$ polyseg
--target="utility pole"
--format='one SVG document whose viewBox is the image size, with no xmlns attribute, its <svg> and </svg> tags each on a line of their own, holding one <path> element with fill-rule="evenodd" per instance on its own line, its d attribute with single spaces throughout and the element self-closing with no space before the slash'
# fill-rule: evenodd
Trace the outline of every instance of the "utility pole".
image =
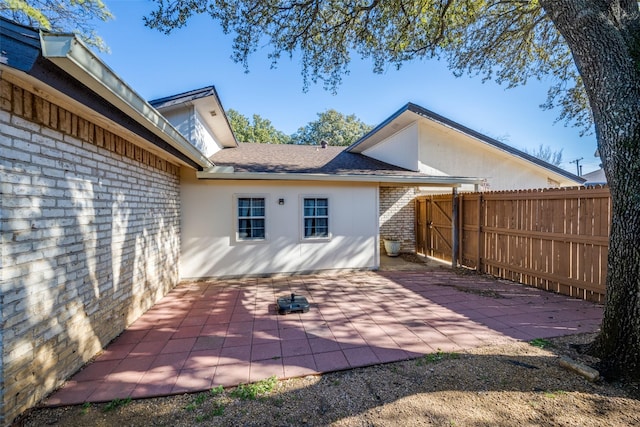
<svg viewBox="0 0 640 427">
<path fill-rule="evenodd" d="M 577 159 L 576 159 L 568 163 L 574 163 L 576 164 L 577 174 L 579 176 L 581 176 L 581 168 L 579 164 L 580 161 L 584 159 L 582 157 Z"/>
</svg>

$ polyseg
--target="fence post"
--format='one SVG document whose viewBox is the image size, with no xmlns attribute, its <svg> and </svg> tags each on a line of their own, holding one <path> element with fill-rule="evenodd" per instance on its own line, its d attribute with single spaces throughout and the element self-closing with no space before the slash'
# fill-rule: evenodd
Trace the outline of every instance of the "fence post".
<svg viewBox="0 0 640 427">
<path fill-rule="evenodd" d="M 482 260 L 484 244 L 483 237 L 483 220 L 484 216 L 483 209 L 483 193 L 478 193 L 478 230 L 477 257 L 476 270 L 478 273 L 482 273 Z"/>
<path fill-rule="evenodd" d="M 458 263 L 459 238 L 459 234 L 458 214 L 459 216 L 458 207 L 458 203 L 459 201 L 458 196 L 457 187 L 453 187 L 452 190 L 452 268 L 456 268 Z"/>
<path fill-rule="evenodd" d="M 457 257 L 460 267 L 464 266 L 465 235 L 464 220 L 466 205 L 465 198 L 465 194 L 459 194 L 458 197 L 458 259 Z"/>
</svg>

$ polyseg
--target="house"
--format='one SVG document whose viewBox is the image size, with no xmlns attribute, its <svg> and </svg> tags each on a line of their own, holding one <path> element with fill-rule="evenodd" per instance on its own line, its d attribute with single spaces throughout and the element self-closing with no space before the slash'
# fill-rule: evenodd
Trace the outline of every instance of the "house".
<svg viewBox="0 0 640 427">
<path fill-rule="evenodd" d="M 209 159 L 74 36 L 41 32 L 0 18 L 0 173 L 2 177 L 0 319 L 0 425 L 10 425 L 17 416 L 59 386 L 179 282 L 181 170 L 204 170 L 213 166 Z"/>
<path fill-rule="evenodd" d="M 216 277 L 311 272 L 339 269 L 376 269 L 379 265 L 381 237 L 393 236 L 403 242 L 403 251 L 413 251 L 415 246 L 414 213 L 413 201 L 420 187 L 450 191 L 452 186 L 473 190 L 480 184 L 495 189 L 578 185 L 584 180 L 572 174 L 413 104 L 408 104 L 350 147 L 281 145 L 275 144 L 240 144 L 214 147 L 210 160 L 217 166 L 201 172 L 186 170 L 181 174 L 182 189 L 181 274 L 186 278 Z M 170 104 L 177 128 L 198 118 L 198 114 L 189 114 L 197 91 L 151 102 L 164 114 L 165 106 Z M 258 230 L 248 230 L 244 224 L 258 224 Z M 200 104 L 205 105 L 205 92 L 201 91 Z M 211 109 L 219 108 L 212 96 Z M 253 202 L 259 205 L 254 219 Z M 322 219 L 313 213 L 322 212 Z"/>
<path fill-rule="evenodd" d="M 378 267 L 380 230 L 403 232 L 410 243 L 414 236 L 400 224 L 413 220 L 412 201 L 416 186 L 456 186 L 481 182 L 475 178 L 444 176 L 433 177 L 333 147 L 270 147 L 237 144 L 213 86 L 148 103 L 73 35 L 40 31 L 0 18 L 0 171 L 2 179 L 0 330 L 0 425 L 10 425 L 19 414 L 35 404 L 60 385 L 184 278 L 257 275 L 340 269 L 373 269 Z"/>
<path fill-rule="evenodd" d="M 596 170 L 582 175 L 582 177 L 585 181 L 584 185 L 586 186 L 607 185 L 607 180 L 603 167 Z"/>
<path fill-rule="evenodd" d="M 594 171 L 582 175 L 582 178 L 586 180 L 584 185 L 587 186 L 607 185 L 607 180 L 606 175 L 601 164 L 600 168 Z M 597 148 L 594 154 L 594 157 L 600 157 L 599 151 Z"/>
<path fill-rule="evenodd" d="M 413 250 L 413 200 L 417 186 L 443 186 L 449 189 L 463 184 L 473 185 L 481 182 L 473 178 L 442 176 L 433 177 L 329 145 L 307 146 L 272 144 L 239 144 L 229 138 L 224 141 L 210 136 L 216 130 L 203 119 L 210 120 L 212 110 L 215 118 L 224 115 L 213 88 L 205 88 L 150 102 L 179 129 L 196 127 L 205 131 L 193 135 L 213 143 L 209 150 L 214 167 L 201 171 L 183 169 L 181 175 L 181 206 L 182 212 L 180 272 L 182 278 L 257 276 L 273 274 L 288 274 L 338 270 L 378 269 L 381 234 L 398 234 L 405 242 L 405 250 Z M 201 146 L 201 141 L 193 141 L 194 145 Z"/>
<path fill-rule="evenodd" d="M 73 35 L 42 32 L 0 18 L 0 172 L 2 176 L 2 275 L 0 303 L 0 424 L 5 426 L 60 385 L 178 283 L 187 278 L 236 277 L 323 271 L 375 269 L 379 266 L 381 236 L 395 235 L 402 239 L 406 250 L 414 249 L 414 199 L 418 188 L 471 188 L 494 178 L 490 173 L 474 176 L 475 169 L 449 169 L 432 159 L 448 134 L 453 144 L 486 144 L 485 150 L 503 163 L 532 164 L 548 182 L 570 182 L 573 176 L 511 153 L 468 129 L 429 117 L 416 106 L 407 107 L 351 147 L 238 144 L 234 137 L 215 89 L 210 86 L 148 103 Z"/>
<path fill-rule="evenodd" d="M 412 103 L 408 103 L 348 148 L 348 152 L 362 154 L 401 167 L 433 176 L 466 176 L 481 177 L 483 181 L 482 190 L 506 190 L 574 186 L 583 184 L 585 180 L 553 165 Z M 462 186 L 462 190 L 474 191 L 472 186 Z"/>
</svg>

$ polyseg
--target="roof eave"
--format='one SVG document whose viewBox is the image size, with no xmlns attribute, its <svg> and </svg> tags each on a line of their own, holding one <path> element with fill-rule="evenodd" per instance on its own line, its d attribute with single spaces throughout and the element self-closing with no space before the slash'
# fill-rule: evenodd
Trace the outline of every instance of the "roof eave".
<svg viewBox="0 0 640 427">
<path fill-rule="evenodd" d="M 543 168 L 561 180 L 569 179 L 577 184 L 583 184 L 585 180 L 557 166 L 553 165 L 523 151 L 462 125 L 415 104 L 410 103 L 406 105 L 406 109 L 454 131 L 462 133 L 471 138 L 505 153 L 514 156 L 538 167 Z"/>
<path fill-rule="evenodd" d="M 585 183 L 584 179 L 561 168 L 543 161 L 522 151 L 487 136 L 438 114 L 412 103 L 408 103 L 401 108 L 380 124 L 346 149 L 347 152 L 361 153 L 389 137 L 392 134 L 408 126 L 396 126 L 389 135 L 383 133 L 384 129 L 392 125 L 403 118 L 408 113 L 413 113 L 416 120 L 412 120 L 408 117 L 405 119 L 412 123 L 420 118 L 426 119 L 457 132 L 461 133 L 484 144 L 486 144 L 496 149 L 523 160 L 540 168 L 543 168 L 551 174 L 553 179 L 568 180 L 572 181 L 577 184 Z"/>
<path fill-rule="evenodd" d="M 41 32 L 41 41 L 42 55 L 116 107 L 120 109 L 141 125 L 149 130 L 204 169 L 210 168 L 214 165 L 167 121 L 163 116 L 141 97 L 73 35 L 67 34 L 50 34 Z"/>
<path fill-rule="evenodd" d="M 209 128 L 223 148 L 233 148 L 238 146 L 238 143 L 220 99 L 215 86 L 208 86 L 203 88 L 167 97 L 157 99 L 149 101 L 149 104 L 161 112 L 170 111 L 174 109 L 180 109 L 187 105 L 193 106 Z"/>
<path fill-rule="evenodd" d="M 376 135 L 391 124 L 406 112 L 410 110 L 411 103 L 408 103 L 401 108 L 393 114 L 360 138 L 348 147 L 346 149 L 347 152 L 362 153 L 371 146 L 376 144 L 375 139 L 371 145 L 367 144 L 367 141 L 369 141 Z"/>
<path fill-rule="evenodd" d="M 424 176 L 420 177 L 410 176 L 361 175 L 349 174 L 326 174 L 292 173 L 254 172 L 242 172 L 220 171 L 220 169 L 205 171 L 200 171 L 196 173 L 198 179 L 205 180 L 248 180 L 271 181 L 299 181 L 335 182 L 372 183 L 380 183 L 396 185 L 402 185 L 456 187 L 466 184 L 477 185 L 482 184 L 483 180 L 478 178 L 439 176 Z"/>
<path fill-rule="evenodd" d="M 218 139 L 224 148 L 233 148 L 239 146 L 227 116 L 216 90 L 212 86 L 212 93 L 209 97 L 195 100 L 194 103 L 196 109 Z M 213 109 L 211 109 L 207 98 L 211 98 L 215 104 Z"/>
</svg>

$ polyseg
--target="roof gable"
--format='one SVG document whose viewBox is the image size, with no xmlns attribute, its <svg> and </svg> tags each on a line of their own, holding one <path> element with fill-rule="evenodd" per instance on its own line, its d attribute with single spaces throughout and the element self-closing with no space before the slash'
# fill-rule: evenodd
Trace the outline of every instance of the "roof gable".
<svg viewBox="0 0 640 427">
<path fill-rule="evenodd" d="M 587 184 L 605 184 L 607 183 L 607 179 L 603 168 L 599 168 L 599 169 L 583 175 L 583 178 L 586 179 Z"/>
<path fill-rule="evenodd" d="M 234 147 L 238 144 L 214 86 L 208 86 L 203 88 L 193 90 L 183 93 L 157 99 L 148 102 L 162 113 L 175 109 L 179 109 L 189 106 L 193 106 L 204 123 L 223 147 Z"/>
<path fill-rule="evenodd" d="M 397 111 L 371 131 L 347 148 L 347 152 L 362 153 L 375 146 L 416 121 L 425 120 L 461 133 L 493 148 L 526 161 L 538 167 L 543 168 L 550 172 L 580 183 L 584 182 L 584 179 L 565 170 L 499 141 L 438 114 L 412 103 L 408 103 Z"/>
</svg>

